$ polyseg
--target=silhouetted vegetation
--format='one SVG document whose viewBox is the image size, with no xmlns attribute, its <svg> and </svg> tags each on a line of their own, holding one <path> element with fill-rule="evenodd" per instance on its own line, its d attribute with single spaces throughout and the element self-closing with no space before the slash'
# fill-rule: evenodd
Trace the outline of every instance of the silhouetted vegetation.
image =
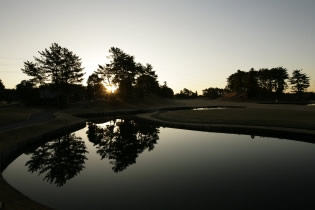
<svg viewBox="0 0 315 210">
<path fill-rule="evenodd" d="M 84 73 L 81 64 L 81 59 L 71 51 L 66 48 L 60 46 L 54 42 L 49 48 L 39 52 L 40 56 L 35 58 L 34 62 L 28 61 L 24 62 L 24 67 L 21 71 L 32 78 L 31 79 L 22 81 L 16 87 L 16 91 L 5 89 L 0 79 L 0 100 L 13 101 L 17 99 L 26 104 L 47 104 L 62 107 L 72 102 L 81 101 L 87 99 L 91 101 L 99 99 L 102 99 L 111 104 L 118 104 L 124 101 L 132 102 L 140 100 L 149 95 L 156 95 L 162 97 L 173 98 L 174 94 L 173 90 L 167 86 L 166 82 L 162 85 L 159 84 L 158 77 L 151 64 L 144 65 L 135 61 L 135 57 L 126 53 L 122 50 L 116 47 L 111 47 L 109 51 L 110 63 L 102 65 L 88 77 L 87 87 L 81 85 Z M 227 84 L 225 89 L 215 88 L 211 87 L 203 90 L 203 96 L 213 100 L 222 97 L 227 93 L 243 95 L 247 98 L 264 98 L 277 99 L 287 95 L 286 91 L 290 84 L 293 91 L 299 98 L 310 98 L 312 94 L 304 94 L 310 85 L 310 78 L 300 70 L 294 70 L 291 78 L 289 76 L 286 68 L 281 67 L 271 68 L 272 69 L 264 68 L 257 70 L 253 68 L 247 72 L 238 70 L 227 78 Z M 175 97 L 181 99 L 190 99 L 198 97 L 198 93 L 185 88 L 175 95 Z"/>
<path fill-rule="evenodd" d="M 27 161 L 25 165 L 28 166 L 28 170 L 33 173 L 37 173 L 39 175 L 44 174 L 44 180 L 50 183 L 54 183 L 58 187 L 63 186 L 66 182 L 74 177 L 80 173 L 80 171 L 84 169 L 85 160 L 87 159 L 85 155 L 87 152 L 85 144 L 80 137 L 78 137 L 74 134 L 69 134 L 62 137 L 44 144 L 28 154 L 31 154 L 31 157 L 29 161 Z"/>
<path fill-rule="evenodd" d="M 103 83 L 102 84 L 103 80 L 97 73 L 92 73 L 94 74 L 90 75 L 87 81 L 87 95 L 88 99 L 92 100 L 93 99 L 97 99 L 104 98 L 106 94 L 106 89 Z"/>
<path fill-rule="evenodd" d="M 313 100 L 313 93 L 306 93 L 306 90 L 310 85 L 309 81 L 310 79 L 306 74 L 301 72 L 303 70 L 294 70 L 290 78 L 288 74 L 286 69 L 282 67 L 275 68 L 270 68 L 272 69 L 263 68 L 259 70 L 252 69 L 248 72 L 246 72 L 239 70 L 235 73 L 231 75 L 227 78 L 227 83 L 226 90 L 242 95 L 246 95 L 247 98 L 262 99 L 268 99 L 275 100 L 277 103 L 279 99 L 287 102 L 291 102 L 306 103 L 307 100 Z M 291 85 L 291 89 L 293 94 L 284 91 L 288 89 L 289 85 Z"/>
<path fill-rule="evenodd" d="M 22 69 L 22 72 L 33 78 L 30 81 L 36 85 L 41 84 L 51 83 L 58 87 L 65 87 L 69 84 L 78 84 L 82 82 L 84 73 L 83 74 L 83 69 L 81 66 L 81 59 L 71 51 L 58 45 L 57 43 L 53 43 L 49 48 L 39 53 L 41 57 L 35 57 L 35 62 L 26 61 L 24 64 L 24 69 Z"/>
<path fill-rule="evenodd" d="M 5 88 L 4 83 L 3 85 L 1 78 L 0 81 L 0 100 L 1 102 L 4 98 L 4 92 Z"/>
<path fill-rule="evenodd" d="M 91 75 L 96 75 L 93 77 L 101 78 L 106 87 L 112 87 L 110 86 L 118 87 L 116 94 L 123 100 L 129 101 L 145 97 L 146 95 L 153 94 L 158 95 L 164 97 L 171 97 L 173 94 L 171 89 L 164 84 L 163 86 L 159 86 L 157 79 L 158 77 L 150 64 L 143 65 L 140 63 L 135 62 L 134 56 L 129 55 L 118 48 L 112 47 L 109 51 L 111 60 L 109 64 L 99 65 L 99 68 Z"/>
<path fill-rule="evenodd" d="M 40 98 L 39 89 L 35 87 L 34 83 L 28 80 L 22 80 L 21 83 L 17 84 L 16 87 L 16 93 L 18 98 L 26 104 L 32 104 L 30 105 L 39 104 L 40 102 Z"/>
<path fill-rule="evenodd" d="M 3 91 L 5 88 L 4 83 L 3 85 L 1 78 L 0 81 L 0 91 Z"/>
<path fill-rule="evenodd" d="M 26 83 L 32 84 L 33 88 L 38 87 L 45 85 L 46 89 L 50 89 L 50 96 L 54 95 L 58 100 L 60 106 L 62 106 L 69 103 L 69 98 L 71 94 L 69 91 L 70 85 L 77 84 L 81 84 L 84 75 L 83 70 L 81 66 L 81 59 L 71 51 L 58 45 L 57 43 L 53 43 L 49 48 L 43 51 L 39 52 L 40 57 L 34 57 L 36 62 L 25 61 L 23 70 L 21 71 L 32 78 Z"/>
<path fill-rule="evenodd" d="M 265 68 L 258 70 L 258 71 L 252 68 L 249 72 L 246 72 L 239 70 L 235 73 L 229 76 L 227 80 L 227 89 L 239 93 L 247 93 L 248 98 L 259 97 L 270 97 L 274 96 L 277 97 L 281 96 L 288 87 L 288 80 L 293 85 L 292 88 L 294 92 L 301 93 L 309 86 L 309 79 L 306 74 L 301 73 L 301 70 L 295 70 L 292 77 L 290 79 L 286 69 L 282 67 L 279 67 L 270 69 Z"/>
<path fill-rule="evenodd" d="M 197 91 L 194 92 L 186 88 L 184 88 L 184 89 L 179 92 L 181 93 L 175 94 L 176 99 L 177 98 L 182 99 L 197 98 L 198 96 L 198 95 Z"/>
<path fill-rule="evenodd" d="M 174 97 L 174 93 L 172 89 L 169 87 L 168 87 L 166 82 L 163 82 L 165 83 L 161 86 L 160 86 L 158 94 L 159 96 L 167 98 L 172 98 Z"/>
<path fill-rule="evenodd" d="M 140 121 L 130 120 L 124 119 L 126 120 L 117 120 L 111 121 L 103 127 L 97 125 L 93 123 L 89 123 L 88 128 L 87 134 L 88 138 L 97 148 L 97 152 L 101 157 L 101 159 L 107 158 L 113 166 L 112 168 L 114 172 L 121 172 L 129 166 L 135 163 L 138 156 L 142 152 L 147 149 L 150 151 L 154 149 L 154 146 L 157 142 L 159 138 L 158 135 L 159 131 L 158 127 Z"/>
<path fill-rule="evenodd" d="M 310 79 L 306 74 L 301 72 L 303 70 L 294 70 L 291 79 L 290 77 L 290 82 L 292 86 L 292 90 L 298 94 L 302 94 L 310 85 L 309 81 Z"/>
<path fill-rule="evenodd" d="M 220 88 L 209 88 L 202 90 L 203 92 L 203 96 L 208 98 L 211 99 L 216 99 L 221 97 L 224 96 L 225 90 Z"/>
</svg>

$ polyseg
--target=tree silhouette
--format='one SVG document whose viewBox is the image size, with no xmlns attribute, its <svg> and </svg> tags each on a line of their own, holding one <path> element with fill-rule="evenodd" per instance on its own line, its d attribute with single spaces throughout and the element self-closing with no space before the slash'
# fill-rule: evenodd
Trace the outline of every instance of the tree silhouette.
<svg viewBox="0 0 315 210">
<path fill-rule="evenodd" d="M 106 89 L 103 84 L 102 82 L 103 80 L 98 74 L 94 72 L 92 75 L 90 75 L 87 81 L 87 90 L 88 98 L 91 99 L 104 98 L 106 94 Z"/>
<path fill-rule="evenodd" d="M 237 70 L 237 72 L 229 76 L 227 80 L 227 88 L 232 91 L 234 91 L 239 93 L 246 92 L 247 90 L 246 85 L 246 81 L 247 75 L 246 77 L 246 72 L 239 70 Z"/>
<path fill-rule="evenodd" d="M 104 128 L 101 128 L 96 125 L 91 124 L 89 125 L 88 136 L 89 140 L 95 144 L 97 148 L 97 152 L 101 157 L 101 159 L 107 158 L 113 166 L 112 169 L 115 172 L 120 172 L 126 169 L 130 165 L 134 164 L 139 154 L 143 152 L 146 148 L 150 151 L 153 150 L 155 144 L 157 143 L 159 130 L 157 127 L 143 123 L 132 120 L 120 120 L 116 121 L 111 121 L 111 123 Z"/>
<path fill-rule="evenodd" d="M 5 88 L 4 83 L 3 85 L 1 78 L 0 80 L 0 101 L 4 99 L 4 92 Z"/>
<path fill-rule="evenodd" d="M 196 98 L 198 95 L 196 91 L 194 94 L 194 92 L 186 88 L 184 88 L 184 89 L 180 91 L 180 93 L 175 95 L 175 97 L 180 98 Z"/>
<path fill-rule="evenodd" d="M 273 86 L 272 86 L 275 92 L 275 93 L 279 94 L 283 93 L 283 91 L 287 88 L 287 84 L 286 81 L 289 77 L 286 69 L 282 67 L 276 67 L 278 68 L 273 68 L 270 70 L 271 72 L 273 82 Z"/>
<path fill-rule="evenodd" d="M 251 68 L 249 72 L 247 74 L 246 80 L 246 84 L 247 94 L 248 98 L 251 98 L 257 96 L 258 89 L 258 72 L 253 68 Z"/>
<path fill-rule="evenodd" d="M 88 136 L 89 141 L 93 143 L 93 145 L 96 145 L 100 143 L 103 138 L 104 134 L 104 130 L 103 129 L 99 127 L 95 124 L 91 122 L 89 122 L 88 125 L 87 138 Z"/>
<path fill-rule="evenodd" d="M 0 91 L 2 91 L 6 88 L 5 87 L 1 79 L 0 80 Z"/>
<path fill-rule="evenodd" d="M 81 65 L 81 59 L 75 54 L 71 51 L 58 45 L 57 43 L 53 43 L 49 48 L 43 51 L 39 51 L 40 57 L 34 57 L 35 62 L 26 61 L 22 70 L 22 72 L 31 77 L 30 81 L 36 86 L 40 85 L 49 84 L 51 88 L 58 92 L 58 103 L 62 106 L 69 103 L 69 91 L 71 85 L 79 84 L 82 82 L 84 74 Z"/>
<path fill-rule="evenodd" d="M 160 87 L 158 95 L 162 97 L 169 98 L 173 98 L 174 94 L 174 91 L 169 87 L 167 85 L 166 81 L 163 82 L 165 83 L 161 86 Z"/>
<path fill-rule="evenodd" d="M 239 70 L 235 73 L 229 76 L 227 80 L 227 89 L 239 93 L 246 93 L 249 98 L 261 95 L 267 95 L 269 96 L 282 94 L 288 86 L 286 81 L 288 77 L 287 69 L 281 67 L 277 67 L 271 69 L 263 68 L 258 71 L 252 68 L 249 72 L 246 72 Z"/>
<path fill-rule="evenodd" d="M 80 137 L 75 136 L 75 134 L 69 134 L 62 137 L 52 141 L 48 142 L 31 152 L 31 157 L 29 161 L 27 161 L 25 165 L 28 166 L 28 170 L 33 173 L 37 172 L 38 175 L 45 174 L 44 179 L 45 181 L 56 184 L 57 187 L 61 187 L 70 179 L 76 176 L 84 167 L 85 162 L 86 158 L 85 153 L 87 153 L 86 147 L 84 143 Z"/>
<path fill-rule="evenodd" d="M 210 99 L 216 99 L 223 96 L 224 94 L 224 89 L 216 88 L 209 88 L 202 90 L 203 91 L 203 95 L 204 97 L 208 97 Z"/>
<path fill-rule="evenodd" d="M 310 85 L 309 81 L 310 79 L 306 74 L 301 72 L 303 70 L 294 70 L 291 78 L 290 79 L 290 83 L 292 86 L 292 90 L 297 93 L 300 94 L 304 92 Z"/>
<path fill-rule="evenodd" d="M 151 93 L 156 94 L 161 96 L 168 95 L 165 97 L 173 96 L 172 90 L 166 86 L 159 87 L 159 84 L 157 80 L 158 77 L 153 69 L 152 65 L 146 64 L 145 66 L 140 63 L 135 62 L 135 58 L 116 47 L 112 47 L 109 51 L 110 54 L 109 58 L 111 59 L 109 64 L 100 65 L 96 72 L 98 74 L 102 77 L 107 87 L 108 86 L 119 86 L 117 91 L 120 98 L 124 100 L 137 99 Z"/>
<path fill-rule="evenodd" d="M 32 77 L 32 81 L 36 84 L 41 84 L 47 82 L 58 85 L 77 84 L 82 82 L 84 73 L 81 64 L 81 59 L 71 51 L 58 45 L 57 43 L 53 43 L 49 48 L 43 51 L 39 51 L 40 57 L 34 57 L 36 62 L 25 61 L 23 70 L 21 71 L 31 77 Z"/>
<path fill-rule="evenodd" d="M 159 84 L 157 80 L 158 77 L 153 70 L 153 69 L 152 65 L 148 64 L 145 66 L 143 66 L 141 65 L 137 67 L 141 68 L 141 75 L 136 79 L 136 83 L 135 87 L 140 97 L 144 97 L 146 95 L 150 93 L 154 93 L 158 94 L 159 88 Z"/>
<path fill-rule="evenodd" d="M 16 93 L 19 99 L 25 103 L 34 105 L 35 104 L 40 104 L 40 97 L 39 90 L 35 88 L 35 85 L 32 80 L 23 80 L 18 84 L 16 86 Z"/>
</svg>

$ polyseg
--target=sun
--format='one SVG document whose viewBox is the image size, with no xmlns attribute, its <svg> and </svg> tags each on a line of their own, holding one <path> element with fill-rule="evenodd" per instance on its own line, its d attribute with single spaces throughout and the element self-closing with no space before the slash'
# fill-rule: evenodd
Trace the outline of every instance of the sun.
<svg viewBox="0 0 315 210">
<path fill-rule="evenodd" d="M 108 85 L 110 86 L 106 86 L 106 89 L 108 93 L 115 93 L 118 88 L 119 87 L 112 85 Z"/>
</svg>

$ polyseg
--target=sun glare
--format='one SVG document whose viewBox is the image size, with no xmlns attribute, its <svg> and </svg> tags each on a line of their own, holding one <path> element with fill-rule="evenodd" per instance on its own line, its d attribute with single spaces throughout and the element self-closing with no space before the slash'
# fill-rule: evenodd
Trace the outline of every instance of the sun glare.
<svg viewBox="0 0 315 210">
<path fill-rule="evenodd" d="M 111 85 L 112 86 L 106 86 L 107 92 L 110 93 L 115 93 L 118 88 L 119 87 L 115 86 Z"/>
</svg>

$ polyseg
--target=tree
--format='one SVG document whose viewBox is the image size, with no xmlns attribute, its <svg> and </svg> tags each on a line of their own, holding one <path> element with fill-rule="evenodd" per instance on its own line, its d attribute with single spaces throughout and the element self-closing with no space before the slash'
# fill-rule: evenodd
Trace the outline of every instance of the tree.
<svg viewBox="0 0 315 210">
<path fill-rule="evenodd" d="M 57 43 L 53 43 L 49 48 L 43 51 L 39 51 L 40 57 L 34 57 L 35 62 L 25 61 L 23 70 L 21 71 L 31 77 L 32 77 L 29 81 L 33 83 L 35 86 L 42 85 L 46 84 L 46 87 L 52 88 L 59 92 L 57 100 L 59 106 L 63 106 L 69 103 L 70 87 L 72 85 L 79 84 L 82 82 L 84 74 L 81 65 L 81 59 L 75 54 L 71 51 L 58 45 Z"/>
<path fill-rule="evenodd" d="M 287 87 L 287 85 L 286 80 L 289 79 L 288 72 L 287 74 L 287 69 L 286 69 L 282 67 L 276 67 L 278 68 L 274 68 L 270 69 L 273 83 L 273 85 L 272 87 L 275 93 L 277 94 L 281 94 Z"/>
<path fill-rule="evenodd" d="M 229 76 L 227 80 L 227 89 L 234 91 L 239 93 L 246 92 L 247 88 L 246 87 L 246 83 L 247 73 L 243 71 L 239 70 L 237 72 Z"/>
<path fill-rule="evenodd" d="M 294 70 L 292 76 L 289 80 L 291 85 L 292 85 L 292 90 L 297 93 L 300 94 L 304 92 L 310 85 L 309 80 L 310 82 L 310 78 L 304 73 L 302 73 L 302 69 L 300 70 Z"/>
<path fill-rule="evenodd" d="M 135 83 L 136 75 L 140 74 L 140 68 L 139 67 L 134 60 L 134 56 L 129 55 L 118 48 L 113 47 L 108 51 L 112 54 L 110 55 L 111 61 L 111 63 L 107 65 L 105 69 L 107 69 L 109 74 L 111 74 L 112 80 L 113 83 L 118 84 L 118 92 L 120 96 L 124 99 L 128 99 L 132 96 L 133 88 L 133 87 Z"/>
<path fill-rule="evenodd" d="M 141 74 L 136 80 L 135 88 L 140 95 L 140 97 L 142 97 L 150 93 L 156 93 L 157 95 L 159 88 L 159 84 L 157 80 L 157 76 L 158 77 L 153 70 L 153 69 L 152 65 L 148 64 L 145 65 L 147 66 L 139 66 L 141 69 Z"/>
<path fill-rule="evenodd" d="M 68 134 L 52 141 L 48 142 L 31 152 L 31 157 L 29 161 L 27 161 L 25 165 L 28 166 L 28 171 L 33 173 L 37 172 L 39 175 L 44 174 L 44 180 L 48 182 L 56 184 L 57 188 L 63 186 L 66 182 L 74 177 L 80 173 L 84 168 L 85 160 L 87 160 L 86 155 L 87 152 L 85 144 L 80 137 L 78 137 L 74 134 Z"/>
<path fill-rule="evenodd" d="M 0 91 L 3 91 L 5 88 L 4 83 L 3 85 L 1 78 L 0 81 Z"/>
<path fill-rule="evenodd" d="M 216 99 L 223 96 L 224 94 L 224 89 L 216 88 L 209 88 L 202 90 L 203 91 L 203 95 L 204 97 L 208 97 L 210 99 Z"/>
<path fill-rule="evenodd" d="M 159 138 L 158 134 L 160 129 L 154 125 L 151 125 L 141 121 L 129 120 L 117 120 L 111 121 L 105 127 L 101 127 L 92 123 L 89 124 L 87 134 L 89 141 L 91 141 L 97 149 L 97 153 L 101 156 L 101 160 L 105 158 L 110 160 L 110 164 L 113 164 L 112 170 L 115 172 L 120 172 L 124 170 L 129 166 L 135 163 L 137 158 L 144 150 L 148 149 L 149 151 L 153 150 L 155 145 Z"/>
<path fill-rule="evenodd" d="M 140 98 L 150 93 L 157 94 L 163 97 L 173 97 L 173 91 L 168 87 L 164 85 L 160 87 L 157 79 L 158 77 L 153 69 L 152 65 L 146 64 L 145 66 L 140 63 L 135 62 L 135 58 L 116 47 L 113 47 L 109 49 L 110 54 L 109 58 L 111 59 L 110 64 L 100 65 L 96 72 L 103 78 L 104 83 L 108 86 L 118 86 L 117 92 L 121 99 L 125 100 L 134 99 Z"/>
<path fill-rule="evenodd" d="M 106 89 L 103 84 L 103 79 L 100 77 L 98 75 L 95 71 L 92 75 L 90 75 L 87 81 L 87 92 L 88 98 L 93 99 L 105 97 L 106 93 Z"/>
<path fill-rule="evenodd" d="M 252 68 L 247 74 L 246 80 L 246 84 L 247 94 L 248 98 L 251 98 L 257 96 L 258 86 L 258 75 L 257 71 L 256 71 Z"/>
<path fill-rule="evenodd" d="M 40 85 L 48 82 L 57 86 L 64 86 L 70 84 L 77 84 L 82 82 L 84 74 L 83 71 L 84 68 L 81 67 L 81 59 L 75 54 L 71 51 L 58 45 L 57 43 L 53 43 L 49 48 L 43 51 L 39 51 L 40 57 L 34 57 L 36 62 L 25 61 L 23 70 L 21 71 L 31 77 L 32 82 L 37 85 L 40 84 Z"/>
<path fill-rule="evenodd" d="M 39 104 L 40 102 L 40 96 L 38 88 L 35 88 L 35 83 L 34 85 L 33 80 L 23 80 L 18 84 L 16 86 L 16 92 L 18 99 L 27 104 L 33 104 L 31 105 Z"/>
<path fill-rule="evenodd" d="M 184 89 L 179 92 L 181 93 L 174 95 L 178 98 L 196 98 L 198 96 L 197 91 L 195 93 L 192 91 L 186 88 L 184 88 Z"/>
<path fill-rule="evenodd" d="M 4 94 L 5 86 L 3 84 L 1 78 L 0 81 L 0 101 L 4 99 Z"/>
<path fill-rule="evenodd" d="M 162 97 L 169 98 L 173 98 L 174 96 L 174 92 L 171 88 L 167 86 L 167 82 L 165 80 L 164 83 L 162 86 L 160 86 L 158 95 Z"/>
</svg>

